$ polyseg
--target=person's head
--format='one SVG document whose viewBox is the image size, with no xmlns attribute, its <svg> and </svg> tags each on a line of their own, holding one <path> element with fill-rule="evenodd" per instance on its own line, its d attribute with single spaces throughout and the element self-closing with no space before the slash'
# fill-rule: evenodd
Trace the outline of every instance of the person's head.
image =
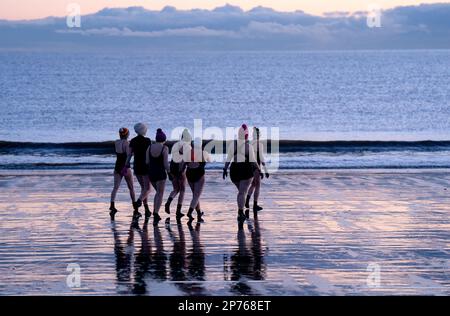
<svg viewBox="0 0 450 316">
<path fill-rule="evenodd" d="M 142 123 L 137 123 L 134 127 L 134 129 L 136 133 L 137 134 L 141 136 L 145 136 L 147 132 L 147 128 L 146 124 Z"/>
<path fill-rule="evenodd" d="M 260 132 L 259 128 L 255 127 L 253 129 L 253 135 L 255 136 L 252 136 L 256 139 L 259 139 L 260 137 Z"/>
<path fill-rule="evenodd" d="M 160 128 L 158 128 L 156 132 L 156 134 L 155 138 L 156 142 L 160 143 L 164 143 L 166 140 L 166 136 L 162 129 Z"/>
<path fill-rule="evenodd" d="M 249 134 L 247 125 L 245 124 L 241 124 L 243 125 L 239 128 L 238 135 L 238 139 L 241 140 L 247 140 L 248 138 L 248 134 Z"/>
<path fill-rule="evenodd" d="M 189 143 L 192 141 L 192 137 L 188 129 L 184 129 L 181 136 L 181 141 Z"/>
<path fill-rule="evenodd" d="M 129 130 L 127 128 L 123 127 L 119 129 L 119 133 L 120 139 L 127 139 L 129 135 Z"/>
</svg>

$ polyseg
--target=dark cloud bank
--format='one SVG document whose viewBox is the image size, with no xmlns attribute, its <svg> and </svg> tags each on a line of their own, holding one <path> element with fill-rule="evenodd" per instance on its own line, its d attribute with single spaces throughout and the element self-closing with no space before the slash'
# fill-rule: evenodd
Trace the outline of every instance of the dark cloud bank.
<svg viewBox="0 0 450 316">
<path fill-rule="evenodd" d="M 278 12 L 268 8 L 259 7 L 248 11 L 229 5 L 211 10 L 197 10 L 181 11 L 171 7 L 167 7 L 160 11 L 151 11 L 138 7 L 119 9 L 104 9 L 95 14 L 83 16 L 81 28 L 68 29 L 65 18 L 49 18 L 38 20 L 14 22 L 0 20 L 0 49 L 5 50 L 15 49 L 52 50 L 103 50 L 108 49 L 123 50 L 305 50 L 350 49 L 421 49 L 450 48 L 450 4 L 433 4 L 427 5 L 400 7 L 382 12 L 382 28 L 369 28 L 366 23 L 366 12 L 350 14 L 341 11 L 320 17 L 307 14 L 301 11 L 291 12 Z"/>
</svg>

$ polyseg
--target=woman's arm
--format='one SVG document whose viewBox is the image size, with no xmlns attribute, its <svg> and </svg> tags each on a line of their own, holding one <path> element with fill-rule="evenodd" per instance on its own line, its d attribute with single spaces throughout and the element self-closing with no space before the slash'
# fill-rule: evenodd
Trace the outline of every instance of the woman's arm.
<svg viewBox="0 0 450 316">
<path fill-rule="evenodd" d="M 151 154 L 150 151 L 151 146 L 149 146 L 146 151 L 146 157 L 145 161 L 146 165 L 149 165 L 150 163 L 149 154 Z"/>
<path fill-rule="evenodd" d="M 227 156 L 223 170 L 223 179 L 225 179 L 228 175 L 228 168 L 231 162 L 234 158 L 235 148 L 234 148 L 236 144 L 233 141 L 233 143 L 228 149 Z"/>
<path fill-rule="evenodd" d="M 224 167 L 224 170 L 227 170 L 231 162 L 234 158 L 235 148 L 233 148 L 237 145 L 233 142 L 231 146 L 228 147 L 227 156 Z"/>
<path fill-rule="evenodd" d="M 131 147 L 128 143 L 127 148 L 128 146 L 127 155 L 127 159 L 125 165 L 128 169 L 130 167 L 131 159 L 133 155 L 134 151 L 133 153 L 133 147 Z"/>
<path fill-rule="evenodd" d="M 162 153 L 163 155 L 163 159 L 164 167 L 169 174 L 170 172 L 170 166 L 168 158 L 169 154 L 168 155 L 169 150 L 167 146 L 165 144 Z"/>
<path fill-rule="evenodd" d="M 254 166 L 256 168 L 260 170 L 260 166 L 258 165 L 255 153 L 254 148 L 250 143 L 248 146 L 249 156 L 249 160 Z"/>
<path fill-rule="evenodd" d="M 268 176 L 268 171 L 266 166 L 264 154 L 264 148 L 263 144 L 258 141 L 259 143 L 259 158 L 262 166 L 263 166 L 264 171 Z"/>
</svg>

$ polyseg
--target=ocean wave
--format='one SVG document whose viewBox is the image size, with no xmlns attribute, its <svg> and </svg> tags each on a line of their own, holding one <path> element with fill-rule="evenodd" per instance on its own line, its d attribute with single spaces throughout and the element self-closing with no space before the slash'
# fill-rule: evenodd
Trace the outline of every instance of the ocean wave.
<svg viewBox="0 0 450 316">
<path fill-rule="evenodd" d="M 450 168 L 450 141 L 387 142 L 383 141 L 342 141 L 320 142 L 288 140 L 281 140 L 279 144 L 279 151 L 274 151 L 269 146 L 266 158 L 267 164 L 277 169 L 401 169 Z M 0 169 L 4 170 L 63 169 L 113 169 L 115 159 L 113 142 L 47 143 L 32 143 L 0 141 Z M 208 164 L 208 169 L 221 169 L 225 158 L 225 154 L 212 154 L 213 163 Z M 217 142 L 219 146 L 225 146 L 224 142 Z M 168 142 L 169 147 L 175 142 Z"/>
<path fill-rule="evenodd" d="M 268 152 L 272 151 L 273 145 L 278 146 L 279 153 L 306 152 L 330 152 L 334 153 L 343 152 L 358 152 L 365 151 L 372 152 L 395 151 L 435 151 L 450 150 L 450 140 L 438 141 L 313 141 L 291 140 L 269 141 L 267 143 Z M 47 143 L 0 141 L 0 154 L 15 154 L 17 155 L 35 153 L 53 153 L 59 155 L 89 154 L 92 155 L 107 155 L 114 154 L 114 141 L 94 142 Z M 226 142 L 220 141 L 216 141 L 218 148 L 222 145 L 225 153 Z M 170 148 L 176 141 L 168 141 L 167 144 Z M 205 140 L 204 145 L 212 141 L 210 140 Z"/>
<path fill-rule="evenodd" d="M 0 165 L 0 170 L 56 170 L 79 169 L 89 169 L 89 170 L 93 169 L 97 170 L 98 169 L 111 169 L 111 165 L 102 163 L 72 163 L 68 162 L 54 163 L 42 163 L 38 162 L 36 163 L 16 163 L 4 164 Z"/>
</svg>

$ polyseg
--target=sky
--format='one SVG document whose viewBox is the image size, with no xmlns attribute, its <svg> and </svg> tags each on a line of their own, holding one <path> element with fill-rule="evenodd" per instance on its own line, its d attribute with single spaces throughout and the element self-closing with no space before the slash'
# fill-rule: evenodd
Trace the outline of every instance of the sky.
<svg viewBox="0 0 450 316">
<path fill-rule="evenodd" d="M 217 0 L 173 0 L 169 1 L 151 0 L 0 0 L 0 19 L 14 20 L 31 19 L 36 19 L 51 16 L 66 17 L 66 6 L 71 3 L 76 3 L 80 5 L 82 15 L 87 14 L 94 13 L 106 7 L 119 7 L 142 6 L 148 9 L 159 10 L 166 6 L 173 6 L 179 9 L 188 9 L 197 8 L 212 9 L 216 7 L 225 5 L 227 3 L 238 6 L 245 10 L 258 6 L 269 7 L 279 11 L 289 11 L 302 10 L 308 13 L 318 15 L 328 12 L 342 11 L 353 12 L 367 9 L 369 5 L 375 4 L 384 9 L 392 8 L 397 6 L 410 5 L 415 5 L 423 3 L 450 3 L 450 1 L 422 0 L 261 0 L 229 0 L 225 1 Z"/>
<path fill-rule="evenodd" d="M 141 7 L 121 8 L 113 8 L 96 13 L 83 15 L 79 26 L 69 25 L 74 22 L 69 18 L 63 17 L 31 21 L 0 21 L 0 50 L 15 50 L 19 49 L 34 50 L 124 50 L 129 51 L 152 50 L 310 50 L 351 49 L 450 49 L 450 3 L 415 6 L 403 6 L 383 11 L 380 15 L 377 27 L 369 23 L 366 14 L 337 14 L 322 16 L 311 15 L 300 12 L 284 12 L 262 9 L 243 11 L 235 7 L 223 7 L 217 10 L 149 10 Z"/>
</svg>

